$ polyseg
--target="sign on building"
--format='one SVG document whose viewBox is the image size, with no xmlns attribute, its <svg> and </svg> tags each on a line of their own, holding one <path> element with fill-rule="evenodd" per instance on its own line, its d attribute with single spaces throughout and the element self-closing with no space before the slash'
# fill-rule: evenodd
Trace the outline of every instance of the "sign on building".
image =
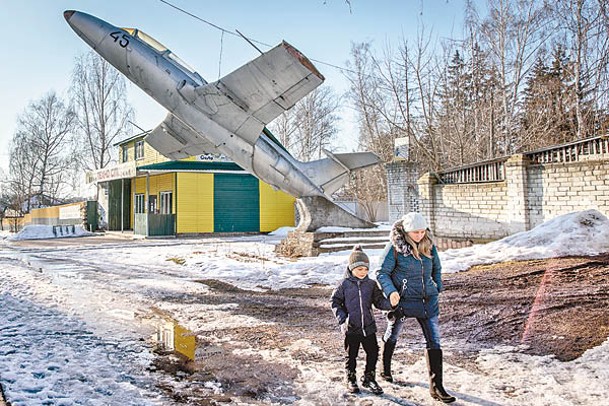
<svg viewBox="0 0 609 406">
<path fill-rule="evenodd" d="M 121 179 L 126 178 L 126 179 L 135 177 L 137 172 L 136 165 L 134 161 L 128 162 L 86 173 L 86 179 L 87 183 L 91 183 L 106 182 L 112 180 Z"/>
<path fill-rule="evenodd" d="M 394 144 L 394 160 L 408 160 L 409 156 L 409 137 L 401 137 L 395 139 Z"/>
</svg>

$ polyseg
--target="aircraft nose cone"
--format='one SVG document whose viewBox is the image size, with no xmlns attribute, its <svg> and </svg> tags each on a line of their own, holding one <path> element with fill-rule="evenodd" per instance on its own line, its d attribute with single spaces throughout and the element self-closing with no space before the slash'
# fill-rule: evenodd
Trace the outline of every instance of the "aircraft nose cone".
<svg viewBox="0 0 609 406">
<path fill-rule="evenodd" d="M 68 10 L 64 11 L 64 17 L 69 23 L 70 18 L 71 18 L 75 11 L 73 10 Z"/>
<path fill-rule="evenodd" d="M 104 21 L 91 15 L 75 10 L 64 10 L 64 17 L 71 28 L 90 46 L 94 49 L 96 49 L 109 33 L 117 28 Z"/>
</svg>

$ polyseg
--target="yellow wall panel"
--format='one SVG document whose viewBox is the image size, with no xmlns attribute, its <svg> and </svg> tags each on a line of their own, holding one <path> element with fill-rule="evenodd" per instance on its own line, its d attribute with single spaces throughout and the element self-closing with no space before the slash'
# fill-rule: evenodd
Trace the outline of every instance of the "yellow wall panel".
<svg viewBox="0 0 609 406">
<path fill-rule="evenodd" d="M 174 173 L 167 173 L 169 174 L 158 175 L 154 175 L 150 176 L 149 181 L 149 194 L 158 196 L 160 192 L 174 191 L 175 188 L 174 183 L 175 176 Z M 146 176 L 135 178 L 135 183 L 134 194 L 146 194 Z"/>
<path fill-rule="evenodd" d="M 266 183 L 260 182 L 260 232 L 270 232 L 285 226 L 294 226 L 294 208 L 295 198 L 281 191 L 276 191 Z"/>
<path fill-rule="evenodd" d="M 214 179 L 213 174 L 191 173 L 177 173 L 176 209 L 177 217 L 177 234 L 192 233 L 209 233 L 214 231 Z"/>
<path fill-rule="evenodd" d="M 146 142 L 144 142 L 144 157 L 136 160 L 138 166 L 140 166 L 162 162 L 168 161 L 169 159 L 165 157 L 153 148 Z M 127 148 L 128 154 L 128 161 L 135 161 L 135 143 L 141 141 L 141 139 L 138 139 L 121 146 L 121 148 Z M 122 159 L 122 151 L 123 150 L 119 149 L 119 154 L 121 154 L 121 161 Z"/>
</svg>

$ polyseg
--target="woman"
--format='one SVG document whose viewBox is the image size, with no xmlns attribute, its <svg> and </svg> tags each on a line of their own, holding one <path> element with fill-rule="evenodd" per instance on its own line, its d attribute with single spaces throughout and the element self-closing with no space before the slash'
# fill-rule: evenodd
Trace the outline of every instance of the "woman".
<svg viewBox="0 0 609 406">
<path fill-rule="evenodd" d="M 404 216 L 393 225 L 390 235 L 390 242 L 381 259 L 382 264 L 376 278 L 384 294 L 390 301 L 396 311 L 388 313 L 388 325 L 384 336 L 383 363 L 383 372 L 380 376 L 389 381 L 393 381 L 391 373 L 391 358 L 406 317 L 415 317 L 422 329 L 426 344 L 426 356 L 430 379 L 430 393 L 432 397 L 445 403 L 455 402 L 456 398 L 448 394 L 442 386 L 442 352 L 440 343 L 438 294 L 442 291 L 441 266 L 437 250 L 431 239 L 426 219 L 420 213 L 412 212 Z"/>
</svg>

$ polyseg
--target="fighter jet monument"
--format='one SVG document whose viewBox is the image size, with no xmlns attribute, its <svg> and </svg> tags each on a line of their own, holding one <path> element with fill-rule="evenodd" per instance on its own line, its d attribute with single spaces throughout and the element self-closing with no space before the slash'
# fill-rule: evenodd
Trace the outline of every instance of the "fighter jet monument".
<svg viewBox="0 0 609 406">
<path fill-rule="evenodd" d="M 327 158 L 309 162 L 300 162 L 290 155 L 274 138 L 265 126 L 322 83 L 325 78 L 306 57 L 285 41 L 215 82 L 208 83 L 194 70 L 158 41 L 136 28 L 120 28 L 91 15 L 68 9 L 63 15 L 73 30 L 102 57 L 169 111 L 166 117 L 144 140 L 166 157 L 174 160 L 205 153 L 225 155 L 247 171 L 273 187 L 300 199 L 298 207 L 307 224 L 300 223 L 298 228 L 304 231 L 312 231 L 322 225 L 335 225 L 355 227 L 370 227 L 375 225 L 350 214 L 331 202 L 331 195 L 347 181 L 351 172 L 380 163 L 379 157 L 370 152 L 334 154 L 325 150 Z M 323 207 L 324 220 L 319 215 L 319 208 Z"/>
</svg>

